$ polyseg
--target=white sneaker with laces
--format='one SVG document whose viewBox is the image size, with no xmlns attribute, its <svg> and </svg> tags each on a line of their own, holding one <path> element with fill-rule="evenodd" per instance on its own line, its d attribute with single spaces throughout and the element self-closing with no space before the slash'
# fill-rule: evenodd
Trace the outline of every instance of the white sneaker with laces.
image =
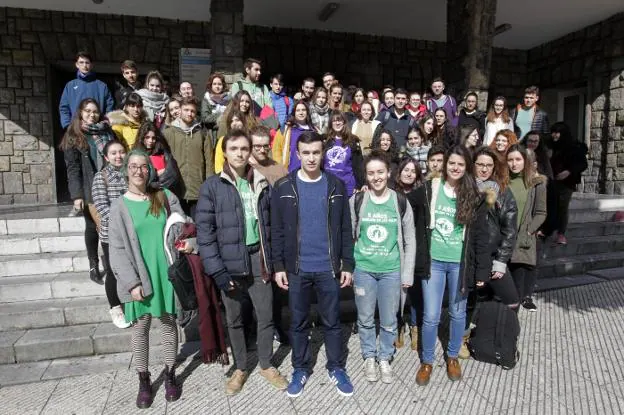
<svg viewBox="0 0 624 415">
<path fill-rule="evenodd" d="M 394 380 L 392 368 L 387 360 L 381 360 L 379 364 L 380 369 L 381 373 L 381 379 L 383 383 L 389 384 L 393 383 Z"/>
<path fill-rule="evenodd" d="M 131 326 L 131 323 L 126 322 L 124 313 L 121 307 L 122 306 L 116 306 L 112 308 L 111 308 L 109 312 L 113 323 L 115 326 L 121 329 L 125 329 Z"/>
<path fill-rule="evenodd" d="M 364 366 L 365 376 L 366 380 L 370 382 L 374 382 L 378 381 L 378 375 L 377 366 L 375 358 L 372 357 L 370 358 L 365 359 Z"/>
</svg>

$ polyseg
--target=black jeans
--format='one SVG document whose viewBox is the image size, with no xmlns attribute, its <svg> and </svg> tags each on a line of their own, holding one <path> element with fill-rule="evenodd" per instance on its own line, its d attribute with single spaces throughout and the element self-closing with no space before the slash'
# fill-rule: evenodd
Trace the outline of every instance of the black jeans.
<svg viewBox="0 0 624 415">
<path fill-rule="evenodd" d="M 555 229 L 561 234 L 565 234 L 568 225 L 569 215 L 569 206 L 574 190 L 569 188 L 562 181 L 555 181 L 554 188 L 555 188 L 557 209 L 556 208 Z"/>
<path fill-rule="evenodd" d="M 115 277 L 110 267 L 109 252 L 109 244 L 102 242 L 101 244 L 104 256 L 103 258 L 104 262 L 105 276 L 105 290 L 108 302 L 111 308 L 122 305 L 118 296 L 117 289 L 117 282 Z"/>
<path fill-rule="evenodd" d="M 289 306 L 291 317 L 290 332 L 291 330 L 292 364 L 293 368 L 310 372 L 312 359 L 309 336 L 309 320 L 312 289 L 316 291 L 318 303 L 318 311 L 320 315 L 324 333 L 327 361 L 326 367 L 328 371 L 344 367 L 343 357 L 342 332 L 340 320 L 340 286 L 336 277 L 330 272 L 323 272 L 313 273 L 301 272 L 297 274 L 288 274 L 289 290 Z"/>
<path fill-rule="evenodd" d="M 243 305 L 244 297 L 250 297 L 256 314 L 257 322 L 257 339 L 259 364 L 262 369 L 270 368 L 273 351 L 273 293 L 271 283 L 263 281 L 260 276 L 250 277 L 235 281 L 236 288 L 230 291 L 222 291 L 222 300 L 225 307 L 228 332 L 236 368 L 243 371 L 247 371 L 247 352 L 243 316 Z"/>
<path fill-rule="evenodd" d="M 532 296 L 533 295 L 537 274 L 537 270 L 535 266 L 517 263 L 509 263 L 509 269 L 512 275 L 518 295 L 521 300 Z"/>
<path fill-rule="evenodd" d="M 91 216 L 90 212 L 86 204 L 85 205 L 83 211 L 83 215 L 85 222 L 85 230 L 84 234 L 85 242 L 88 258 L 90 263 L 93 262 L 99 263 L 98 254 L 98 249 L 99 237 L 96 226 L 95 222 Z"/>
</svg>

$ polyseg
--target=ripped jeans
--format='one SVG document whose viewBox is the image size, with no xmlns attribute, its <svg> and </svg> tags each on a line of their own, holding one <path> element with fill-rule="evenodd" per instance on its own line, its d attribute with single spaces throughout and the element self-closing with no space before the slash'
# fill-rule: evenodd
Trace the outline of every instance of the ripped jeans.
<svg viewBox="0 0 624 415">
<path fill-rule="evenodd" d="M 395 350 L 393 343 L 397 334 L 397 312 L 400 303 L 401 287 L 400 271 L 385 273 L 375 273 L 364 271 L 356 267 L 354 275 L 354 289 L 358 318 L 358 330 L 362 355 L 364 359 L 372 357 L 380 361 L 384 360 L 388 361 L 393 357 Z M 380 319 L 379 352 L 376 345 L 375 312 L 376 305 L 378 306 Z"/>
</svg>

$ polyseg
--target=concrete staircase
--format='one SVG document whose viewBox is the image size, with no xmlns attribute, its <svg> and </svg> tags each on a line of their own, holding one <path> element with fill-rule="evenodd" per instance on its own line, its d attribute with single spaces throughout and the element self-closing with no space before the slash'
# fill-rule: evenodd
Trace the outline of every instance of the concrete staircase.
<svg viewBox="0 0 624 415">
<path fill-rule="evenodd" d="M 11 210 L 6 213 L 0 208 L 0 288 L 0 364 L 29 362 L 67 357 L 96 355 L 130 351 L 131 329 L 119 330 L 111 323 L 103 285 L 94 284 L 88 277 L 88 261 L 84 245 L 84 221 L 83 217 L 67 218 L 70 207 L 39 207 L 27 212 Z M 186 330 L 180 330 L 180 342 L 198 340 L 196 328 L 192 323 Z M 160 345 L 159 321 L 154 319 L 151 344 Z"/>
<path fill-rule="evenodd" d="M 131 330 L 117 329 L 110 321 L 104 287 L 89 281 L 88 266 L 83 237 L 84 218 L 68 218 L 69 207 L 48 206 L 28 208 L 0 208 L 0 364 L 19 363 L 70 357 L 126 352 L 130 350 Z M 560 246 L 549 242 L 545 243 L 540 268 L 540 277 L 546 281 L 563 277 L 571 280 L 570 285 L 580 275 L 595 272 L 624 276 L 624 223 L 612 222 L 614 211 L 624 210 L 624 198 L 578 195 L 573 200 L 567 246 Z M 345 318 L 353 318 L 352 292 L 343 289 L 341 305 Z M 192 324 L 180 334 L 180 342 L 198 340 L 196 327 Z M 159 330 L 152 338 L 154 346 L 160 343 Z M 154 328 L 158 329 L 158 321 L 154 320 Z"/>
</svg>

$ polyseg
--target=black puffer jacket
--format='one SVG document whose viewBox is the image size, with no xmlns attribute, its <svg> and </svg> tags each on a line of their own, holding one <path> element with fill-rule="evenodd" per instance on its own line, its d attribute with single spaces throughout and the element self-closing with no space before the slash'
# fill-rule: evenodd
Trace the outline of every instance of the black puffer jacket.
<svg viewBox="0 0 624 415">
<path fill-rule="evenodd" d="M 489 240 L 487 229 L 487 204 L 483 198 L 478 205 L 476 217 L 472 224 L 466 228 L 465 237 L 460 266 L 461 293 L 465 294 L 474 287 L 476 281 L 489 281 L 491 270 L 491 256 L 488 248 Z M 431 211 L 432 188 L 440 184 L 440 178 L 435 178 L 406 195 L 415 212 L 416 240 L 417 251 L 416 256 L 415 277 L 426 280 L 430 278 L 431 258 L 430 252 L 431 246 L 431 231 L 430 227 Z"/>
<path fill-rule="evenodd" d="M 487 222 L 487 228 L 489 236 L 490 250 L 492 257 L 492 272 L 498 272 L 505 273 L 507 268 L 507 264 L 510 260 L 515 246 L 517 234 L 517 215 L 518 211 L 515 199 L 511 192 L 507 187 L 503 192 L 499 192 L 498 195 L 494 191 L 489 189 L 484 192 L 486 202 L 488 207 Z"/>
<path fill-rule="evenodd" d="M 205 272 L 212 277 L 221 289 L 227 289 L 231 280 L 251 275 L 252 269 L 245 234 L 245 217 L 243 204 L 228 165 L 221 174 L 210 177 L 202 184 L 196 211 L 197 239 L 199 246 L 199 250 Z M 247 175 L 248 182 L 253 183 L 253 188 L 257 198 L 257 210 L 260 235 L 260 249 L 263 265 L 263 280 L 269 280 L 272 274 L 270 250 L 270 191 L 267 180 L 258 172 L 250 168 Z"/>
</svg>

